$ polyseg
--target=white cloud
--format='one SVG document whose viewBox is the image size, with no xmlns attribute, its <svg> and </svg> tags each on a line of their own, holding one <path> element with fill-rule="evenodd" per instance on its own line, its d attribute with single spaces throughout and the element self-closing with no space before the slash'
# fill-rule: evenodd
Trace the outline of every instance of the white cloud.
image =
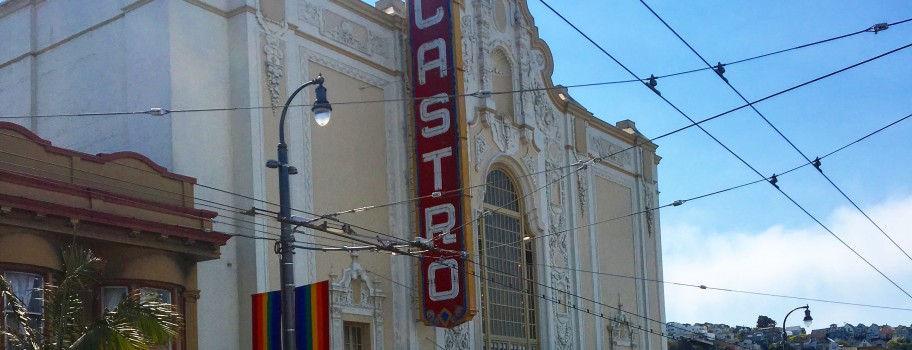
<svg viewBox="0 0 912 350">
<path fill-rule="evenodd" d="M 709 232 L 702 228 L 683 222 L 663 226 L 664 277 L 666 281 L 702 285 L 710 287 L 912 309 L 912 300 L 819 226 L 795 227 L 773 226 L 759 232 Z M 665 284 L 667 320 L 685 323 L 708 322 L 753 326 L 758 315 L 767 315 L 780 323 L 787 312 L 795 307 L 810 304 L 815 323 L 811 328 L 823 328 L 832 323 L 909 325 L 912 321 L 912 311 L 898 311 L 746 294 Z M 912 293 L 912 262 L 854 208 L 838 208 L 823 222 L 837 235 L 908 292 Z M 912 253 L 912 197 L 885 202 L 865 210 L 903 249 Z M 789 325 L 800 325 L 802 316 L 795 312 L 789 319 Z"/>
</svg>

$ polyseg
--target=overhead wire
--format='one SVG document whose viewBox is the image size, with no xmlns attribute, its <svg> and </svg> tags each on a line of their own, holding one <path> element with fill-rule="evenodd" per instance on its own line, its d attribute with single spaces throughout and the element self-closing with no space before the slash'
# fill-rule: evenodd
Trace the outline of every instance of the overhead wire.
<svg viewBox="0 0 912 350">
<path fill-rule="evenodd" d="M 820 226 L 873 269 L 911 299 L 912 295 L 879 269 L 841 238 L 832 231 L 824 224 L 774 183 L 769 181 L 778 191 L 782 195 Z M 718 144 L 762 178 L 767 179 L 758 170 L 740 156 L 719 140 L 707 130 L 693 121 L 693 119 L 665 97 L 662 96 L 653 86 L 648 83 L 644 82 L 643 85 L 651 90 L 661 99 L 676 111 L 695 125 Z M 636 77 L 636 74 L 624 65 L 571 22 L 552 7 L 544 0 L 538 0 L 608 57 L 630 74 Z M 883 57 L 910 47 L 912 44 L 908 44 L 882 54 L 812 80 L 799 86 L 803 86 L 811 83 Z M 739 107 L 740 109 L 784 92 L 781 92 Z M 789 91 L 789 89 L 782 91 Z"/>
<path fill-rule="evenodd" d="M 687 287 L 697 288 L 703 290 L 711 290 L 772 297 L 792 299 L 796 300 L 811 301 L 851 306 L 882 309 L 900 311 L 912 311 L 912 308 L 865 304 L 824 299 L 794 296 L 763 292 L 751 291 L 719 287 L 713 287 L 702 284 L 698 284 L 677 282 L 625 275 L 617 273 L 603 272 L 580 269 L 537 263 L 530 264 L 524 263 L 525 264 L 565 270 L 568 271 L 628 279 Z M 492 256 L 485 256 L 486 259 L 498 260 L 510 263 L 517 263 L 513 260 Z"/>
<path fill-rule="evenodd" d="M 151 110 L 141 111 L 68 113 L 37 115 L 5 116 L 0 116 L 1 119 L 43 118 L 62 117 L 80 117 L 155 114 L 156 113 L 188 113 L 229 111 L 263 109 L 271 109 L 275 106 L 248 106 L 244 107 L 196 108 L 173 110 L 164 110 L 160 108 L 156 111 Z M 732 61 L 727 63 L 719 63 L 723 66 L 730 66 L 792 51 L 818 45 L 868 32 L 875 32 L 875 25 L 861 30 L 825 39 L 812 42 Z M 530 92 L 546 90 L 600 86 L 627 83 L 631 83 L 647 81 L 649 78 L 640 78 L 621 80 L 587 83 L 528 89 L 490 92 L 490 94 L 500 94 Z M 346 101 L 333 103 L 333 105 L 341 105 L 413 101 L 411 97 L 403 98 L 360 101 Z M 711 69 L 703 67 L 679 72 L 655 76 L 656 80 L 699 72 Z M 454 94 L 446 96 L 452 98 L 473 96 L 477 97 L 480 93 L 474 93 Z M 912 18 L 885 24 L 891 27 L 912 21 Z M 311 107 L 313 104 L 290 104 L 289 107 Z"/>
<path fill-rule="evenodd" d="M 136 186 L 143 187 L 160 192 L 179 195 L 183 198 L 190 198 L 201 202 L 196 204 L 219 210 L 224 210 L 238 214 L 247 214 L 238 208 L 219 202 L 203 199 L 179 193 L 152 187 L 145 184 L 137 183 L 100 174 L 81 169 L 70 169 L 77 173 L 82 173 Z M 45 169 L 35 168 L 0 160 L 0 164 L 6 164 L 39 172 L 47 173 L 53 176 L 65 176 L 83 183 L 94 183 L 103 185 L 107 188 L 120 189 L 133 193 L 173 200 L 174 198 L 165 194 L 153 193 L 123 186 L 104 182 L 100 180 L 77 176 L 70 173 L 60 173 Z M 10 152 L 0 150 L 0 154 L 5 154 L 28 159 L 32 161 L 63 167 L 62 165 Z M 5 171 L 25 177 L 36 179 L 43 178 L 34 174 L 5 168 Z M 259 223 L 245 220 L 240 216 L 231 219 L 244 223 L 263 226 L 267 228 L 279 229 L 279 227 L 271 226 L 265 223 Z M 65 186 L 76 189 L 81 189 L 85 186 L 68 183 L 60 183 Z M 211 220 L 206 217 L 184 212 L 178 213 L 205 220 Z M 212 220 L 213 222 L 241 228 L 245 227 L 218 220 Z M 123 199 L 136 204 L 145 204 L 137 200 Z M 333 238 L 312 234 L 318 238 L 334 240 Z M 277 236 L 279 235 L 264 231 L 258 231 Z M 163 208 L 163 210 L 172 211 L 171 209 Z"/>
<path fill-rule="evenodd" d="M 751 103 L 750 108 L 769 126 L 799 154 L 809 163 L 813 163 L 821 176 L 849 202 L 873 225 L 898 249 L 906 256 L 908 260 L 912 261 L 912 257 L 878 224 L 825 173 L 820 166 L 819 157 L 817 162 L 813 161 L 802 151 L 778 128 L 762 113 Z M 713 68 L 712 64 L 707 61 L 703 56 L 643 0 L 638 1 L 643 5 L 661 22 L 702 61 L 711 69 Z M 749 103 L 748 99 L 726 78 L 719 72 L 717 76 L 734 92 L 746 103 Z M 869 28 L 858 32 L 854 34 L 871 31 L 873 29 Z"/>
</svg>

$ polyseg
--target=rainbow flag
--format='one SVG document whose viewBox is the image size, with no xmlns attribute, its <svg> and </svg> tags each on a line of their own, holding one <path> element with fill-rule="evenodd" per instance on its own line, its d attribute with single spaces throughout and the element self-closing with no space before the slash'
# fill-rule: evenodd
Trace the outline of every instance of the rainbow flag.
<svg viewBox="0 0 912 350">
<path fill-rule="evenodd" d="M 329 350 L 330 346 L 330 333 L 329 328 L 330 324 L 329 309 L 330 304 L 329 293 L 329 281 L 323 281 L 308 285 L 295 288 L 296 326 L 296 342 L 298 350 Z"/>
<path fill-rule="evenodd" d="M 281 295 L 279 290 L 274 292 L 260 293 L 252 295 L 252 314 L 253 350 L 281 350 Z"/>
</svg>

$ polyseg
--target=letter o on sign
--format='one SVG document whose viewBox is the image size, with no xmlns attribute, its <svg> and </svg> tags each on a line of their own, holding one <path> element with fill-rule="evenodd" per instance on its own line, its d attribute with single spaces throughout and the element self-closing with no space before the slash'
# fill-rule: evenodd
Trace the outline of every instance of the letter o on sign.
<svg viewBox="0 0 912 350">
<path fill-rule="evenodd" d="M 434 262 L 429 265 L 427 273 L 428 278 L 429 298 L 433 301 L 449 300 L 455 298 L 459 293 L 459 274 L 456 260 L 452 259 L 447 259 L 440 262 Z M 447 280 L 441 281 L 437 281 L 438 271 L 449 276 Z M 445 285 L 448 281 L 450 286 L 448 290 L 442 290 L 438 289 L 441 285 Z"/>
</svg>

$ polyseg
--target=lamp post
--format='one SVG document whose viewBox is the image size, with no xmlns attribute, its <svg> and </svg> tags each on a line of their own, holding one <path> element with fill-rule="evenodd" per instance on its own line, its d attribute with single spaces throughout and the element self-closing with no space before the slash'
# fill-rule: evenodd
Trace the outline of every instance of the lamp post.
<svg viewBox="0 0 912 350">
<path fill-rule="evenodd" d="M 284 136 L 284 122 L 288 108 L 295 96 L 306 87 L 316 84 L 316 99 L 312 107 L 317 124 L 324 127 L 329 121 L 332 109 L 326 98 L 326 89 L 323 85 L 324 79 L 321 74 L 318 77 L 298 87 L 288 98 L 282 110 L 279 125 L 279 143 L 277 147 L 278 161 L 270 160 L 265 164 L 269 168 L 278 168 L 279 174 L 279 185 L 280 205 L 279 220 L 281 224 L 281 232 L 280 239 L 276 246 L 276 253 L 280 254 L 280 275 L 282 310 L 282 337 L 283 349 L 295 350 L 295 310 L 293 250 L 293 230 L 289 221 L 291 213 L 289 175 L 298 174 L 297 169 L 293 166 L 288 165 L 288 151 Z"/>
<path fill-rule="evenodd" d="M 782 333 L 783 349 L 787 349 L 788 347 L 786 327 L 786 322 L 789 315 L 793 312 L 800 309 L 805 309 L 805 316 L 803 320 L 806 327 L 810 327 L 813 320 L 810 314 L 809 305 L 804 306 L 795 308 L 788 313 L 783 321 L 782 326 Z"/>
</svg>

